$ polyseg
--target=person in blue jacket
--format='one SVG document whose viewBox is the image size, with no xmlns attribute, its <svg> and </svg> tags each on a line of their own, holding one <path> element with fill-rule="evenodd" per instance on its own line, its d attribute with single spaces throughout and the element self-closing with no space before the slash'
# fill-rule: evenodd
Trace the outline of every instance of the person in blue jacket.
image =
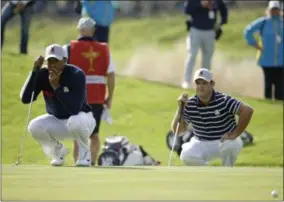
<svg viewBox="0 0 284 202">
<path fill-rule="evenodd" d="M 283 32 L 284 26 L 283 17 L 281 16 L 280 5 L 279 1 L 270 1 L 268 5 L 267 12 L 267 16 L 258 18 L 247 26 L 244 31 L 244 37 L 248 45 L 249 45 L 257 49 L 257 56 L 258 64 L 262 69 L 264 74 L 264 78 L 265 86 L 264 84 L 265 98 L 268 99 L 273 99 L 273 93 L 276 100 L 283 100 L 284 96 L 284 63 L 283 59 L 284 55 L 284 41 Z M 259 32 L 259 40 L 257 41 L 253 34 Z M 272 90 L 274 85 L 274 91 Z"/>
<path fill-rule="evenodd" d="M 109 36 L 111 24 L 113 23 L 115 16 L 115 9 L 112 1 L 106 0 L 82 0 L 81 2 L 82 8 L 81 13 L 82 17 L 89 17 L 93 19 L 96 23 L 95 28 L 94 37 L 96 41 L 101 42 L 109 43 Z"/>
</svg>

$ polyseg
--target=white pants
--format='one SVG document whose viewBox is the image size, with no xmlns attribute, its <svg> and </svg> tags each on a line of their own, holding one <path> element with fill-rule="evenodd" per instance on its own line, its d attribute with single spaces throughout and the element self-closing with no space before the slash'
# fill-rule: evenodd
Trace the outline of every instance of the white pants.
<svg viewBox="0 0 284 202">
<path fill-rule="evenodd" d="M 222 143 L 218 140 L 210 141 L 203 141 L 199 140 L 195 137 L 191 137 L 193 138 L 189 142 L 182 145 L 182 151 L 180 157 L 180 158 L 184 163 L 185 165 L 194 166 L 204 166 L 208 165 L 208 162 L 215 159 L 220 158 L 221 158 L 223 167 L 224 166 L 232 166 L 234 165 L 243 145 L 241 138 L 239 137 L 234 140 L 227 140 Z"/>
<path fill-rule="evenodd" d="M 89 137 L 92 133 L 96 125 L 96 121 L 93 117 L 92 112 L 86 113 L 81 111 L 79 114 L 71 116 L 67 119 L 58 119 L 52 115 L 46 114 L 40 116 L 32 120 L 29 124 L 28 129 L 34 139 L 38 141 L 41 145 L 45 154 L 49 156 L 53 156 L 56 145 L 58 145 L 60 141 L 68 139 L 73 140 L 77 140 L 79 148 L 79 153 L 81 149 L 85 150 L 89 150 L 89 145 L 88 143 Z"/>
</svg>

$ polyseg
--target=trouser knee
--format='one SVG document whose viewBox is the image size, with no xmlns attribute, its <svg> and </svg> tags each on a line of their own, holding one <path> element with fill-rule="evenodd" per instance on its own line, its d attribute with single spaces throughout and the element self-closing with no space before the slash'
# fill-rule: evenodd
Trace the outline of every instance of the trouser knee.
<svg viewBox="0 0 284 202">
<path fill-rule="evenodd" d="M 233 140 L 227 140 L 223 142 L 220 146 L 220 155 L 223 156 L 230 155 L 237 156 L 241 150 L 242 146 L 242 142 L 240 138 Z"/>
<path fill-rule="evenodd" d="M 82 122 L 80 116 L 78 115 L 74 115 L 72 116 L 68 119 L 67 126 L 69 133 L 76 135 L 79 135 L 84 134 L 88 132 L 87 128 L 85 127 L 85 123 Z"/>
<path fill-rule="evenodd" d="M 195 155 L 188 153 L 182 151 L 180 155 L 180 159 L 183 161 L 185 165 L 190 166 L 202 166 L 206 165 L 206 162 L 201 158 Z"/>
<path fill-rule="evenodd" d="M 28 130 L 34 139 L 38 139 L 42 136 L 43 130 L 41 124 L 42 123 L 40 123 L 36 120 L 35 119 L 31 121 L 28 126 Z"/>
<path fill-rule="evenodd" d="M 91 113 L 87 113 L 81 112 L 77 115 L 70 116 L 67 122 L 67 127 L 70 134 L 72 134 L 76 139 L 79 135 L 82 139 L 82 137 L 87 138 L 91 136 L 92 131 L 93 131 L 96 124 L 96 122 Z"/>
</svg>

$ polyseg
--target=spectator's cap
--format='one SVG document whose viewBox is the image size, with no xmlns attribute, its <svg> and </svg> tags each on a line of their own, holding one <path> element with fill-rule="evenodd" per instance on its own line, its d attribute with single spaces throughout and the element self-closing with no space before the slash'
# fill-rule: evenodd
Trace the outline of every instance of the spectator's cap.
<svg viewBox="0 0 284 202">
<path fill-rule="evenodd" d="M 63 60 L 63 59 L 65 56 L 66 55 L 64 50 L 61 45 L 55 44 L 51 44 L 53 45 L 48 46 L 45 51 L 45 60 L 48 60 L 50 58 L 55 58 L 59 60 Z"/>
<path fill-rule="evenodd" d="M 86 29 L 89 30 L 94 29 L 95 24 L 96 24 L 94 20 L 88 17 L 83 17 L 82 19 L 81 17 L 78 23 L 77 28 L 80 30 Z"/>
<path fill-rule="evenodd" d="M 206 80 L 204 81 L 211 82 L 213 80 L 213 76 L 212 72 L 207 69 L 202 68 L 198 70 L 197 70 L 194 75 L 194 82 L 199 79 Z"/>
<path fill-rule="evenodd" d="M 269 1 L 268 5 L 268 9 L 270 10 L 274 8 L 276 8 L 280 9 L 280 2 L 278 1 Z"/>
</svg>

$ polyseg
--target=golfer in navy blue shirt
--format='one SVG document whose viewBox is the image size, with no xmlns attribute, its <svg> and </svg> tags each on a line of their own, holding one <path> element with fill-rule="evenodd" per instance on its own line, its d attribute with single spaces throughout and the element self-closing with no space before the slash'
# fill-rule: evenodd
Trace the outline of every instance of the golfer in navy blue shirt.
<svg viewBox="0 0 284 202">
<path fill-rule="evenodd" d="M 77 140 L 79 147 L 79 156 L 76 162 L 76 166 L 90 166 L 91 162 L 88 141 L 89 137 L 94 129 L 96 123 L 93 117 L 90 106 L 86 103 L 86 78 L 84 72 L 79 68 L 73 65 L 66 64 L 64 57 L 65 55 L 64 49 L 58 44 L 52 44 L 46 48 L 45 57 L 41 56 L 34 62 L 34 66 L 32 71 L 29 75 L 20 93 L 21 100 L 24 104 L 28 104 L 31 102 L 32 94 L 34 93 L 33 101 L 37 100 L 38 95 L 42 92 L 44 98 L 47 114 L 42 115 L 34 119 L 29 123 L 28 128 L 32 136 L 42 147 L 45 153 L 52 158 L 51 165 L 56 166 L 60 166 L 64 164 L 64 159 L 68 152 L 68 151 L 60 141 L 68 139 L 73 140 Z M 47 67 L 42 67 L 45 59 L 47 62 Z"/>
</svg>

